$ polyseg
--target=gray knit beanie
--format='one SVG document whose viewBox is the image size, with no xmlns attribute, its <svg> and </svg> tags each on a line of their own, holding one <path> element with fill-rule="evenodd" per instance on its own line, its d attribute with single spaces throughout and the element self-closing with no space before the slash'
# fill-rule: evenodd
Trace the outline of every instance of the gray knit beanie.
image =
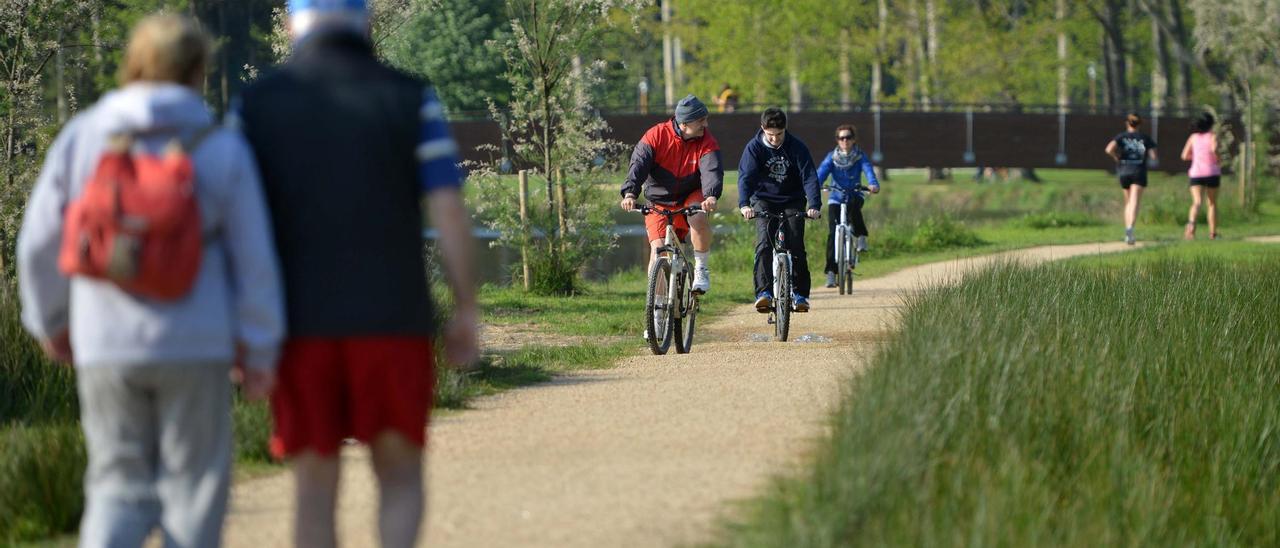
<svg viewBox="0 0 1280 548">
<path fill-rule="evenodd" d="M 689 94 L 677 103 L 674 116 L 677 123 L 688 123 L 708 116 L 708 109 L 695 95 Z"/>
</svg>

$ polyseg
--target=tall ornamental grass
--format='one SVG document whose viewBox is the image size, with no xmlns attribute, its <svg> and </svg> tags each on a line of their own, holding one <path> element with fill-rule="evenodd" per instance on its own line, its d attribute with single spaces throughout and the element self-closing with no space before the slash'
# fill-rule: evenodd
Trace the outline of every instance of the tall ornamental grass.
<svg viewBox="0 0 1280 548">
<path fill-rule="evenodd" d="M 868 372 L 853 381 L 843 407 L 833 417 L 833 438 L 816 452 L 813 470 L 775 483 L 764 498 L 745 505 L 744 522 L 729 524 L 726 544 L 737 546 L 911 546 L 1280 545 L 1280 280 L 1280 256 L 1236 265 L 1205 259 L 1062 265 L 992 268 L 953 286 L 930 289 L 906 300 L 900 334 L 882 348 Z"/>
</svg>

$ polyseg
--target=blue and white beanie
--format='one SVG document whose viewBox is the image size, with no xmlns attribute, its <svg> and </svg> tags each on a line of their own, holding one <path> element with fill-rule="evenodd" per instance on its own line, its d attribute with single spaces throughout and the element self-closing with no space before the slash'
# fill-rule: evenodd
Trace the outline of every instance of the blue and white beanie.
<svg viewBox="0 0 1280 548">
<path fill-rule="evenodd" d="M 296 14 L 307 10 L 330 11 L 356 11 L 364 13 L 366 9 L 366 2 L 363 0 L 289 0 L 287 6 L 290 14 Z"/>
<path fill-rule="evenodd" d="M 368 14 L 365 0 L 288 0 L 287 6 L 293 31 L 295 38 L 299 38 L 319 28 L 336 28 L 354 31 L 363 34 L 368 30 Z"/>
</svg>

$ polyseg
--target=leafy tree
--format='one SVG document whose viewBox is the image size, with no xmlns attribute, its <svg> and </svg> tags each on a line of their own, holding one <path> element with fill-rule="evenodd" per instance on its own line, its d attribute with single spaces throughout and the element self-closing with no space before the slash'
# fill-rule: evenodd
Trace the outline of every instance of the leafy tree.
<svg viewBox="0 0 1280 548">
<path fill-rule="evenodd" d="M 45 149 L 52 138 L 56 127 L 45 93 L 47 84 L 45 74 L 75 36 L 76 26 L 90 19 L 93 3 L 88 1 L 46 0 L 8 0 L 0 5 L 0 133 L 3 161 L 0 165 L 0 279 L 8 279 L 12 275 L 14 246 L 22 212 Z"/>
<path fill-rule="evenodd" d="M 511 217 L 516 205 L 509 183 L 495 177 L 478 177 L 481 198 L 476 210 L 509 241 L 534 246 L 529 237 L 534 230 L 546 236 L 538 242 L 534 276 L 545 283 L 534 284 L 536 290 L 552 293 L 573 292 L 580 267 L 591 257 L 614 242 L 606 229 L 608 220 L 598 200 L 592 200 L 600 160 L 619 144 L 603 138 L 609 127 L 592 106 L 592 89 L 599 84 L 600 62 L 582 63 L 579 55 L 601 35 L 615 9 L 634 15 L 644 3 L 637 0 L 508 0 L 507 7 L 511 30 L 510 37 L 500 44 L 507 68 L 505 77 L 511 87 L 511 99 L 504 112 L 493 102 L 490 108 L 519 165 L 538 165 L 545 183 L 546 210 L 532 206 L 533 215 L 526 224 Z M 560 172 L 569 177 L 552 178 Z"/>
<path fill-rule="evenodd" d="M 391 64 L 429 80 L 436 88 L 442 101 L 451 111 L 483 111 L 486 107 L 486 99 L 491 98 L 502 104 L 509 100 L 509 85 L 501 78 L 506 68 L 497 44 L 505 40 L 507 23 L 502 14 L 503 0 L 415 0 L 413 4 L 417 8 L 406 23 L 393 36 L 384 41 L 383 53 Z"/>
<path fill-rule="evenodd" d="M 1196 17 L 1195 35 L 1197 52 L 1226 64 L 1230 75 L 1223 85 L 1245 108 L 1245 146 L 1242 152 L 1242 205 L 1256 206 L 1255 151 L 1254 143 L 1261 131 L 1257 118 L 1262 111 L 1280 109 L 1280 7 L 1272 0 L 1191 0 L 1188 5 Z M 1271 158 L 1273 165 L 1280 165 L 1280 158 Z"/>
</svg>

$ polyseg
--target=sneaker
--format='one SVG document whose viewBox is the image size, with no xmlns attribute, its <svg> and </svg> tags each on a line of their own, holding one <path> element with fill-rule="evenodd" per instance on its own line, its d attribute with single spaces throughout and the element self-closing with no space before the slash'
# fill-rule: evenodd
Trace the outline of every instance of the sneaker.
<svg viewBox="0 0 1280 548">
<path fill-rule="evenodd" d="M 650 337 L 649 334 L 649 330 L 645 329 L 642 334 L 642 338 L 647 341 Z"/>
<path fill-rule="evenodd" d="M 769 313 L 773 307 L 772 295 L 767 290 L 759 294 L 755 302 L 755 308 L 760 313 Z"/>
<path fill-rule="evenodd" d="M 704 266 L 694 268 L 694 280 L 691 287 L 691 291 L 701 294 L 705 294 L 709 291 L 710 281 L 708 268 Z"/>
<path fill-rule="evenodd" d="M 826 272 L 826 288 L 833 288 L 837 287 L 836 276 L 836 272 Z"/>
<path fill-rule="evenodd" d="M 855 249 L 859 252 L 864 252 L 868 250 L 867 243 L 867 236 L 858 236 L 857 239 Z"/>
<path fill-rule="evenodd" d="M 792 307 L 793 311 L 802 313 L 810 311 L 810 307 L 808 299 L 802 296 L 797 295 L 793 295 L 793 303 Z"/>
<path fill-rule="evenodd" d="M 1136 239 L 1134 233 L 1134 229 L 1131 227 L 1125 230 L 1124 242 L 1129 245 L 1135 245 Z"/>
<path fill-rule="evenodd" d="M 1193 223 L 1187 223 L 1184 232 L 1184 240 L 1193 240 L 1195 237 L 1196 229 L 1196 225 Z"/>
</svg>

